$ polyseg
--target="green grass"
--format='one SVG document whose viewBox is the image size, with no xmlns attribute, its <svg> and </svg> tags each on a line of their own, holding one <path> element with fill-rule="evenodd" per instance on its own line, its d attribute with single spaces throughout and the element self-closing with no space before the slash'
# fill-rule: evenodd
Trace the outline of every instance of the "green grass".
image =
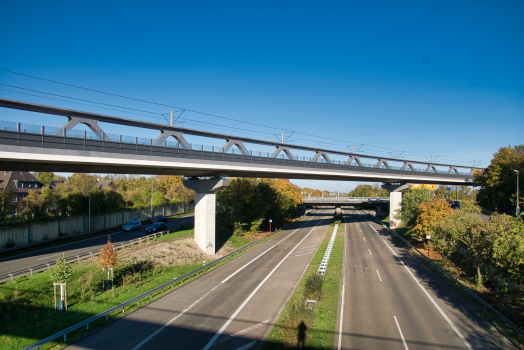
<svg viewBox="0 0 524 350">
<path fill-rule="evenodd" d="M 161 268 L 146 261 L 133 261 L 118 266 L 114 268 L 115 284 L 115 289 L 107 291 L 102 288 L 102 272 L 95 262 L 86 262 L 70 264 L 73 273 L 67 287 L 67 295 L 68 311 L 64 313 L 58 313 L 54 311 L 53 298 L 53 287 L 49 272 L 45 271 L 32 276 L 26 276 L 0 284 L 0 328 L 2 332 L 0 336 L 0 349 L 20 349 L 37 341 L 121 303 L 126 301 L 170 280 L 200 267 L 200 263 L 192 265 L 176 266 Z M 165 240 L 171 240 L 193 234 L 193 230 L 178 231 L 175 235 L 167 235 L 158 239 Z M 85 331 L 78 331 L 73 334 L 68 335 L 68 341 L 85 333 Z M 115 313 L 109 320 L 119 317 L 121 313 Z M 89 329 L 95 329 L 98 324 L 92 324 Z M 100 326 L 107 321 L 102 320 L 97 322 Z M 133 308 L 126 309 L 126 313 L 137 307 L 136 304 Z"/>
<path fill-rule="evenodd" d="M 317 271 L 325 252 L 334 228 L 333 222 L 328 229 L 326 237 L 321 243 L 302 279 L 291 298 L 287 303 L 279 319 L 270 333 L 263 347 L 264 350 L 272 350 L 281 349 L 290 348 L 297 343 L 297 326 L 303 321 L 306 326 L 306 348 L 325 349 L 333 349 L 335 326 L 341 273 L 343 260 L 344 233 L 344 224 L 339 225 L 337 234 L 322 288 L 322 294 L 315 308 L 312 312 L 304 309 L 304 289 L 307 276 Z"/>
</svg>

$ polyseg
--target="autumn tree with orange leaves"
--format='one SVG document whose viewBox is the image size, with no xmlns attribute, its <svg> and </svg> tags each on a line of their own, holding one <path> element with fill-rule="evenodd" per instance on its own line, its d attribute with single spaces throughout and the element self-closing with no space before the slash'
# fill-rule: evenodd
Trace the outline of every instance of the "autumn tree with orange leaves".
<svg viewBox="0 0 524 350">
<path fill-rule="evenodd" d="M 435 197 L 434 199 L 426 203 L 420 204 L 418 216 L 417 216 L 414 229 L 416 233 L 423 237 L 424 236 L 431 233 L 436 229 L 441 227 L 444 222 L 444 220 L 453 214 L 450 204 L 446 201 L 439 198 L 440 197 Z"/>
<path fill-rule="evenodd" d="M 104 269 L 107 269 L 107 283 L 109 283 L 110 277 L 110 272 L 109 270 L 118 265 L 118 260 L 117 253 L 112 244 L 108 234 L 108 239 L 107 243 L 102 250 L 99 255 L 98 266 Z"/>
</svg>

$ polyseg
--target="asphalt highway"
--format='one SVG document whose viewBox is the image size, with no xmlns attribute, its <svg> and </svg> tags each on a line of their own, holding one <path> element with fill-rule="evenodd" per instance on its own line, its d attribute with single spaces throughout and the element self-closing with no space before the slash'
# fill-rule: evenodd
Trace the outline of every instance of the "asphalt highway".
<svg viewBox="0 0 524 350">
<path fill-rule="evenodd" d="M 518 349 L 515 345 L 511 342 L 419 260 L 406 250 L 367 215 L 362 211 L 347 208 L 344 213 L 346 223 L 345 230 L 345 259 L 341 287 L 334 349 L 500 349 Z"/>
<path fill-rule="evenodd" d="M 67 256 L 73 256 L 102 248 L 107 242 L 107 234 L 95 237 L 33 251 L 12 256 L 6 258 L 0 259 L 0 275 L 6 274 L 25 269 L 50 262 L 55 262 L 58 256 L 63 253 Z M 146 228 L 149 224 L 145 224 L 140 230 L 130 231 L 119 231 L 110 234 L 112 243 L 116 243 L 138 238 L 147 235 Z M 171 219 L 167 221 L 168 230 L 194 223 L 194 214 L 188 216 Z"/>
<path fill-rule="evenodd" d="M 72 344 L 68 349 L 171 349 L 237 349 L 260 348 L 301 278 L 305 270 L 325 235 L 333 214 L 333 209 L 321 209 L 310 213 L 292 229 L 283 232 L 270 240 L 259 245 L 232 261 L 158 300 Z"/>
</svg>

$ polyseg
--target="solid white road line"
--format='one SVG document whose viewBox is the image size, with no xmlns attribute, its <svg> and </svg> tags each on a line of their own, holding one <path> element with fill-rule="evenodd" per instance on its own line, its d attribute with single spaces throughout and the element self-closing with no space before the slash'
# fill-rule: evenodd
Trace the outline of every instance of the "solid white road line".
<svg viewBox="0 0 524 350">
<path fill-rule="evenodd" d="M 235 333 L 229 336 L 224 338 L 217 341 L 216 341 L 214 345 L 219 345 L 217 344 L 223 343 L 233 338 L 246 333 L 250 331 L 254 330 L 263 326 L 269 323 L 270 319 L 269 319 L 265 321 L 257 324 L 245 329 Z"/>
<path fill-rule="evenodd" d="M 468 349 L 472 350 L 473 348 L 454 324 L 444 312 L 427 291 L 420 283 L 416 277 L 412 273 L 409 269 L 387 243 L 384 239 L 383 241 L 393 253 L 402 264 L 411 276 L 436 308 L 444 318 L 459 337 Z"/>
<path fill-rule="evenodd" d="M 226 282 L 235 275 L 248 266 L 263 255 L 267 253 L 269 251 L 288 238 L 292 235 L 303 226 L 307 223 L 305 221 L 304 224 L 300 227 L 295 230 L 289 235 L 268 249 L 252 260 L 243 266 L 235 272 L 221 282 L 221 283 L 225 283 Z M 310 218 L 308 221 L 309 221 L 312 219 Z"/>
<path fill-rule="evenodd" d="M 60 255 L 58 254 L 53 255 L 47 256 L 43 258 L 37 259 L 35 260 L 42 260 L 50 258 L 56 256 Z"/>
<path fill-rule="evenodd" d="M 248 344 L 236 349 L 237 350 L 245 350 L 251 348 L 256 344 L 256 340 L 250 343 L 248 343 Z"/>
<path fill-rule="evenodd" d="M 341 350 L 342 333 L 343 327 L 344 308 L 345 296 L 345 290 L 346 272 L 345 274 L 346 268 L 346 242 L 344 242 L 344 252 L 342 276 L 343 276 L 342 285 L 342 299 L 341 303 L 340 320 L 339 326 L 338 343 L 338 350 Z M 344 238 L 346 239 L 347 224 L 346 226 L 345 224 L 344 234 L 345 234 Z"/>
<path fill-rule="evenodd" d="M 273 269 L 255 289 L 245 300 L 240 306 L 228 320 L 219 330 L 203 349 L 204 350 L 208 350 L 234 319 L 248 303 L 256 293 L 265 283 L 280 266 L 297 248 L 313 231 L 324 219 L 323 219 L 318 222 L 301 241 L 280 261 Z"/>
<path fill-rule="evenodd" d="M 382 280 L 378 270 L 376 270 L 379 278 L 380 282 L 382 282 Z"/>
<path fill-rule="evenodd" d="M 409 350 L 406 342 L 402 332 L 400 326 L 396 317 L 395 315 L 394 318 L 394 319 L 398 328 L 399 332 L 405 348 L 405 350 Z"/>
<path fill-rule="evenodd" d="M 249 263 L 238 270 L 225 280 L 213 288 L 208 292 L 188 307 L 181 312 L 181 313 L 170 320 L 144 340 L 131 350 L 137 350 L 155 336 L 189 310 L 208 295 L 227 280 L 249 264 Z M 277 243 L 272 247 L 270 249 L 277 245 L 284 240 L 290 237 L 294 233 L 299 229 L 296 229 L 287 237 Z M 252 262 L 260 257 L 265 252 L 260 255 L 251 261 Z M 323 220 L 322 219 L 319 223 Z"/>
<path fill-rule="evenodd" d="M 371 251 L 370 250 L 369 248 L 368 250 L 369 254 L 372 255 Z"/>
<path fill-rule="evenodd" d="M 208 292 L 205 294 L 192 304 L 181 312 L 181 313 L 174 317 L 166 323 L 156 331 L 149 336 L 132 349 L 132 350 L 136 350 L 138 349 L 159 333 L 165 328 L 184 314 L 188 311 L 194 306 L 202 300 L 220 285 L 217 285 Z"/>
</svg>

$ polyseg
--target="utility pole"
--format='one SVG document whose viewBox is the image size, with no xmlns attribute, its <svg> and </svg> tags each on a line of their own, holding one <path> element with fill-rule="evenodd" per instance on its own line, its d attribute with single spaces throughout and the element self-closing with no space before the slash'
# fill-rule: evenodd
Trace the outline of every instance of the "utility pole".
<svg viewBox="0 0 524 350">
<path fill-rule="evenodd" d="M 355 153 L 356 146 L 354 143 L 353 148 L 353 153 Z"/>
<path fill-rule="evenodd" d="M 171 123 L 170 123 L 172 127 L 173 125 L 173 113 L 174 113 L 172 109 L 170 113 L 171 118 L 170 119 Z"/>
<path fill-rule="evenodd" d="M 282 138 L 282 143 L 284 143 L 284 133 L 282 130 L 282 137 L 281 140 Z"/>
<path fill-rule="evenodd" d="M 517 201 L 516 214 L 517 218 L 520 213 L 519 200 L 519 172 L 518 170 L 514 170 L 517 174 Z"/>
<path fill-rule="evenodd" d="M 151 190 L 151 220 L 153 217 L 153 179 L 152 177 Z"/>
</svg>

